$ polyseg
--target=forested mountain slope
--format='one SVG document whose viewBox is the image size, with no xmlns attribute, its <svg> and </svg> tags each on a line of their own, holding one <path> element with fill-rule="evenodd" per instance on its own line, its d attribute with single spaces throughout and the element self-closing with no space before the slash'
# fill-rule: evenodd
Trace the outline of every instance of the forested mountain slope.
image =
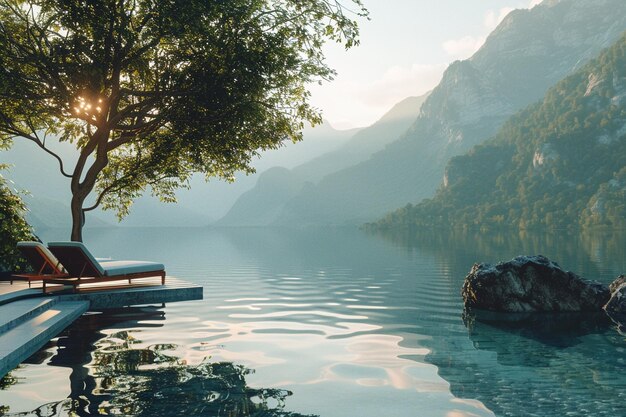
<svg viewBox="0 0 626 417">
<path fill-rule="evenodd" d="M 447 168 L 442 188 L 432 200 L 426 200 L 416 206 L 410 205 L 391 214 L 372 226 L 379 228 L 410 228 L 416 226 L 446 226 L 472 228 L 511 226 L 523 229 L 530 228 L 603 227 L 626 228 L 626 33 L 618 42 L 576 73 L 566 78 L 549 90 L 542 101 L 529 107 L 510 119 L 493 139 L 473 149 L 468 154 L 451 159 Z"/>
</svg>

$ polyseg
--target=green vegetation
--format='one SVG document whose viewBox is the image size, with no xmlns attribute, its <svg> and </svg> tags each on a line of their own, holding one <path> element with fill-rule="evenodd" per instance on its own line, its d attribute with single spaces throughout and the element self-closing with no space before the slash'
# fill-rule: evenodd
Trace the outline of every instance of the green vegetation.
<svg viewBox="0 0 626 417">
<path fill-rule="evenodd" d="M 32 1 L 0 0 L 0 142 L 9 143 L 15 138 L 30 140 L 59 161 L 60 173 L 71 180 L 72 240 L 81 240 L 85 212 L 99 207 L 116 210 L 120 218 L 128 213 L 133 200 L 149 189 L 163 201 L 175 201 L 175 189 L 187 186 L 193 172 L 202 172 L 208 177 L 232 178 L 235 171 L 251 172 L 250 161 L 259 151 L 279 147 L 284 140 L 299 140 L 304 122 L 320 123 L 320 113 L 309 104 L 308 83 L 331 79 L 334 73 L 325 63 L 322 48 L 327 41 L 341 42 L 348 49 L 357 43 L 358 27 L 353 17 L 368 14 L 359 0 L 345 0 L 357 10 L 351 11 L 340 2 L 325 0 L 232 0 L 226 1 L 174 0 L 70 1 L 54 0 Z M 54 136 L 75 145 L 79 155 L 71 170 L 49 145 Z"/>
<path fill-rule="evenodd" d="M 20 197 L 13 192 L 8 185 L 5 179 L 0 174 L 0 271 L 13 271 L 21 269 L 25 266 L 16 249 L 16 243 L 20 241 L 33 239 L 32 230 L 25 220 L 24 215 L 26 209 Z M 0 166 L 0 169 L 5 167 Z"/>
<path fill-rule="evenodd" d="M 618 42 L 580 70 L 560 82 L 548 91 L 543 100 L 512 117 L 493 139 L 471 150 L 468 154 L 454 158 L 448 164 L 444 183 L 434 198 L 397 210 L 376 223 L 367 226 L 373 229 L 405 228 L 438 226 L 458 228 L 487 228 L 512 226 L 520 229 L 589 227 L 626 228 L 626 35 Z"/>
</svg>

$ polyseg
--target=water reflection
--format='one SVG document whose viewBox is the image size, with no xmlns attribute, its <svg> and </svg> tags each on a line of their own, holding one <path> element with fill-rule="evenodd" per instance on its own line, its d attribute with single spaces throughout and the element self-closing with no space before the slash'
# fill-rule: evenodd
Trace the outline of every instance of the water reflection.
<svg viewBox="0 0 626 417">
<path fill-rule="evenodd" d="M 479 400 L 497 416 L 607 416 L 626 415 L 626 382 L 625 337 L 617 332 L 614 325 L 605 314 L 518 314 L 512 315 L 474 311 L 460 313 L 463 325 L 451 323 L 444 332 L 434 326 L 425 331 L 434 335 L 424 343 L 432 350 L 423 360 L 437 366 L 439 374 L 451 384 L 450 391 L 459 398 L 471 398 Z M 570 269 L 586 277 L 610 283 L 625 266 L 626 236 L 625 232 L 572 234 L 493 233 L 489 234 L 457 231 L 446 233 L 425 232 L 419 235 L 399 233 L 382 236 L 410 254 L 429 252 L 446 263 L 448 272 L 458 289 L 472 262 L 495 262 L 509 259 L 518 254 L 545 254 Z"/>
<path fill-rule="evenodd" d="M 615 271 L 624 271 L 626 267 L 626 231 L 622 230 L 609 232 L 595 231 L 555 231 L 541 232 L 506 230 L 487 232 L 460 230 L 424 230 L 419 232 L 391 231 L 374 235 L 381 237 L 406 250 L 431 253 L 444 259 L 448 263 L 461 267 L 460 273 L 466 274 L 473 262 L 497 262 L 510 259 L 518 255 L 526 255 L 541 254 L 556 261 L 565 269 L 571 270 L 590 279 L 599 279 L 606 282 L 604 275 L 611 270 L 611 279 L 616 278 Z"/>
<path fill-rule="evenodd" d="M 13 410 L 28 410 L 65 396 L 95 414 L 95 404 L 109 408 L 112 390 L 141 389 L 145 377 L 160 381 L 161 375 L 153 377 L 153 369 L 171 369 L 165 380 L 179 379 L 178 366 L 191 368 L 182 372 L 191 379 L 209 363 L 242 365 L 257 372 L 240 375 L 246 387 L 292 390 L 297 394 L 286 399 L 290 410 L 313 413 L 329 417 L 389 417 L 514 416 L 593 415 L 605 416 L 624 415 L 624 379 L 626 341 L 609 324 L 590 318 L 526 324 L 464 318 L 460 290 L 463 279 L 475 261 L 495 262 L 522 254 L 542 253 L 585 277 L 609 282 L 626 270 L 625 235 L 608 235 L 454 234 L 434 233 L 418 236 L 370 236 L 354 231 L 328 231 L 159 229 L 133 230 L 111 229 L 87 236 L 89 246 L 102 256 L 156 259 L 167 264 L 169 273 L 205 286 L 205 300 L 133 312 L 126 322 L 94 317 L 100 330 L 71 329 L 76 335 L 59 339 L 60 350 L 41 365 L 26 366 L 15 373 L 19 382 L 0 394 L 0 403 L 16 404 Z M 258 410 L 259 415 L 285 415 L 280 391 L 268 391 L 278 396 L 268 401 L 267 410 Z M 72 388 L 32 404 L 23 398 L 36 398 L 37 391 L 66 386 L 71 371 Z M 122 364 L 136 364 L 124 367 L 116 365 L 114 352 L 126 352 Z M 137 393 L 127 401 L 142 403 Z M 249 401 L 255 406 L 262 400 L 252 397 Z M 12 397 L 25 393 L 19 403 Z M 55 351 L 47 349 L 41 358 Z M 157 314 L 167 312 L 167 320 Z M 583 411 L 590 407 L 598 413 Z"/>
<path fill-rule="evenodd" d="M 254 389 L 247 386 L 246 379 L 254 370 L 228 362 L 212 362 L 208 359 L 192 366 L 171 353 L 178 347 L 172 344 L 158 344 L 142 347 L 140 328 L 160 326 L 153 321 L 164 320 L 164 312 L 154 306 L 113 310 L 84 316 L 59 338 L 56 343 L 57 351 L 48 360 L 48 365 L 71 368 L 72 372 L 70 378 L 71 392 L 67 399 L 47 403 L 29 412 L 10 413 L 9 407 L 5 406 L 0 410 L 0 416 L 86 416 L 104 415 L 113 416 L 160 416 L 301 417 L 302 415 L 284 411 L 285 401 L 293 393 L 280 389 Z M 1 381 L 3 389 L 18 382 L 11 374 Z M 121 326 L 134 329 L 102 333 L 104 329 L 114 329 Z M 36 362 L 40 359 L 31 358 L 30 362 Z"/>
<path fill-rule="evenodd" d="M 484 346 L 479 346 L 480 334 L 489 333 L 491 329 L 509 333 L 523 338 L 528 339 L 556 348 L 566 348 L 574 346 L 582 342 L 584 336 L 592 334 L 602 334 L 608 331 L 611 321 L 604 312 L 590 313 L 567 312 L 563 313 L 494 313 L 482 311 L 466 311 L 463 315 L 463 319 L 468 331 L 471 340 L 475 342 L 474 346 L 480 350 Z M 541 361 L 531 362 L 526 361 L 522 364 L 529 366 L 538 366 Z M 508 345 L 501 348 L 507 349 Z"/>
<path fill-rule="evenodd" d="M 515 320 L 505 319 L 466 317 L 467 331 L 473 350 L 450 350 L 444 361 L 442 355 L 434 355 L 425 359 L 439 366 L 440 375 L 451 383 L 451 392 L 462 398 L 475 398 L 482 402 L 498 416 L 544 416 L 561 415 L 584 416 L 611 416 L 624 415 L 626 396 L 623 389 L 626 384 L 624 356 L 624 338 L 607 326 L 607 318 L 603 315 L 593 315 L 586 317 L 571 315 L 549 317 L 544 315 L 521 317 Z"/>
</svg>

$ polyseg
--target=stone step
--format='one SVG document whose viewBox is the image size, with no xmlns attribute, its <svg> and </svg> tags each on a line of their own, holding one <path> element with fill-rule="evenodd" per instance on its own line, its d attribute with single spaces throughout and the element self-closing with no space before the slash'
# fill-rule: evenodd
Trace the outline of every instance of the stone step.
<svg viewBox="0 0 626 417">
<path fill-rule="evenodd" d="M 58 302 L 58 298 L 49 297 L 43 298 L 39 297 L 39 298 L 26 299 L 12 302 L 3 307 L 2 312 L 2 316 L 0 316 L 0 335 L 13 328 L 34 316 L 39 314 L 48 309 Z"/>
<path fill-rule="evenodd" d="M 89 302 L 83 301 L 61 301 L 16 326 L 0 335 L 0 377 L 2 377 L 42 347 L 84 313 L 89 307 Z"/>
<path fill-rule="evenodd" d="M 26 288 L 18 290 L 12 291 L 6 293 L 0 294 L 0 306 L 14 302 L 23 299 L 31 298 L 36 297 L 40 297 L 42 294 L 42 290 L 39 288 Z"/>
</svg>

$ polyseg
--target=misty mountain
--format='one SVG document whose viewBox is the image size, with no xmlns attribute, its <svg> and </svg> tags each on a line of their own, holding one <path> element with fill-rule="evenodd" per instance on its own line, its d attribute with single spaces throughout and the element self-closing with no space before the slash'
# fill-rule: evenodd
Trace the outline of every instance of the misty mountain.
<svg viewBox="0 0 626 417">
<path fill-rule="evenodd" d="M 358 129 L 342 131 L 336 130 L 326 122 L 314 128 L 307 127 L 304 132 L 304 140 L 295 144 L 290 142 L 278 149 L 262 152 L 261 157 L 252 163 L 258 172 L 247 176 L 241 173 L 234 183 L 212 180 L 207 183 L 201 175 L 197 175 L 191 180 L 192 190 L 178 190 L 178 204 L 164 204 L 148 193 L 134 202 L 129 216 L 119 223 L 114 213 L 97 210 L 87 214 L 86 227 L 105 227 L 114 225 L 140 227 L 147 226 L 205 226 L 223 215 L 241 194 L 253 187 L 260 173 L 276 165 L 293 167 L 334 149 L 345 143 Z M 10 150 L 0 152 L 0 162 L 12 166 L 2 174 L 12 182 L 13 189 L 27 192 L 23 197 L 28 208 L 27 219 L 35 228 L 48 227 L 69 227 L 71 219 L 69 205 L 71 194 L 69 190 L 69 180 L 60 174 L 57 161 L 29 141 L 17 138 Z M 73 145 L 48 138 L 47 146 L 59 154 L 66 164 L 66 170 L 74 164 L 78 154 Z"/>
<path fill-rule="evenodd" d="M 421 106 L 428 94 L 407 98 L 398 103 L 373 125 L 356 133 L 345 144 L 334 151 L 326 153 L 290 170 L 283 167 L 269 170 L 260 176 L 254 188 L 241 196 L 226 215 L 215 224 L 223 226 L 265 226 L 277 222 L 285 209 L 285 205 L 293 198 L 302 193 L 325 176 L 368 159 L 372 154 L 382 149 L 389 143 L 396 139 L 408 128 L 418 115 Z"/>
<path fill-rule="evenodd" d="M 447 226 L 467 228 L 512 226 L 522 229 L 536 228 L 605 227 L 616 229 L 626 228 L 626 33 L 617 43 L 583 68 L 552 87 L 541 102 L 531 106 L 510 119 L 493 139 L 471 150 L 468 154 L 453 158 L 447 167 L 442 188 L 432 200 L 426 200 L 416 206 L 408 206 L 389 215 L 374 226 L 380 228 L 411 228 L 415 226 Z"/>
<path fill-rule="evenodd" d="M 247 175 L 239 172 L 234 183 L 230 183 L 213 179 L 207 183 L 201 175 L 196 175 L 192 180 L 190 190 L 180 190 L 177 194 L 179 204 L 191 208 L 199 208 L 213 220 L 217 220 L 225 215 L 241 195 L 254 187 L 261 175 L 266 171 L 275 167 L 292 168 L 307 162 L 344 145 L 359 129 L 338 130 L 333 127 L 326 121 L 312 129 L 308 124 L 303 131 L 303 140 L 297 143 L 287 142 L 280 148 L 263 152 L 253 163 L 257 173 Z"/>
<path fill-rule="evenodd" d="M 451 157 L 463 154 L 476 145 L 493 136 L 512 114 L 542 97 L 549 87 L 582 66 L 590 59 L 617 40 L 626 25 L 626 3 L 622 0 L 563 0 L 545 2 L 529 10 L 524 9 L 511 12 L 489 36 L 483 46 L 468 60 L 453 62 L 445 72 L 441 82 L 426 100 L 416 121 L 402 137 L 365 161 L 325 177 L 317 184 L 310 184 L 287 204 L 276 223 L 284 225 L 330 224 L 357 224 L 378 218 L 391 210 L 433 195 L 443 177 L 445 166 Z"/>
</svg>

